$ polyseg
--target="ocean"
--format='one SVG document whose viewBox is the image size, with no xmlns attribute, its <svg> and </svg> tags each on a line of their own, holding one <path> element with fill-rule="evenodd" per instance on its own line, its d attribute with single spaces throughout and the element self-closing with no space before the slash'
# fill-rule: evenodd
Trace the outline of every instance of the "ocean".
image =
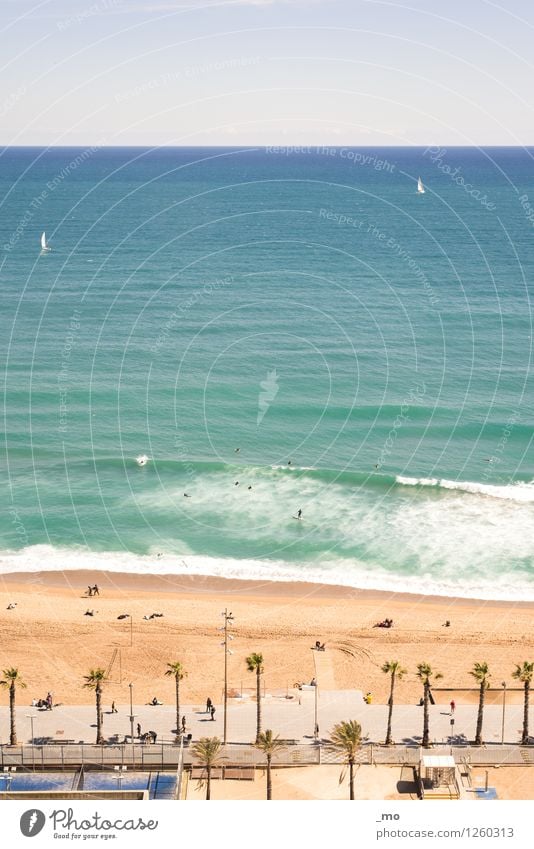
<svg viewBox="0 0 534 849">
<path fill-rule="evenodd" d="M 86 568 L 318 582 L 356 587 L 480 598 L 534 599 L 534 488 L 531 294 L 534 286 L 534 151 L 516 148 L 90 148 L 10 148 L 0 151 L 0 329 L 4 385 L 2 462 L 7 478 L 1 494 L 0 569 L 4 572 Z M 42 230 L 52 250 L 39 251 Z M 416 192 L 419 175 L 427 191 Z"/>
</svg>

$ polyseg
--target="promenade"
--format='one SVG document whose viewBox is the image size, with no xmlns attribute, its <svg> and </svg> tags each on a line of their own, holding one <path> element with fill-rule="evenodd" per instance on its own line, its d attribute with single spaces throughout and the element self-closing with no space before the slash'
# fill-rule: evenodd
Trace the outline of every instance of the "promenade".
<svg viewBox="0 0 534 849">
<path fill-rule="evenodd" d="M 30 743 L 32 736 L 32 715 L 34 743 L 57 741 L 95 742 L 95 705 L 73 706 L 63 705 L 47 711 L 19 704 L 16 709 L 18 743 Z M 365 704 L 362 692 L 353 690 L 319 690 L 317 694 L 317 716 L 320 739 L 327 738 L 334 724 L 342 720 L 356 719 L 361 725 L 363 734 L 373 743 L 384 742 L 388 709 L 386 705 Z M 262 727 L 271 729 L 282 738 L 310 744 L 314 741 L 315 715 L 315 691 L 311 689 L 296 692 L 293 698 L 267 695 L 262 701 Z M 436 704 L 430 707 L 430 739 L 438 745 L 451 743 L 460 744 L 474 739 L 478 705 L 458 705 L 452 718 L 448 706 Z M 143 732 L 156 731 L 158 743 L 174 740 L 175 707 L 172 703 L 159 706 L 133 705 L 134 727 L 139 723 Z M 228 699 L 228 742 L 248 743 L 254 740 L 256 731 L 256 701 L 250 699 Z M 416 745 L 421 741 L 423 721 L 423 707 L 398 704 L 393 708 L 393 739 L 397 744 Z M 193 741 L 203 736 L 223 736 L 223 708 L 217 703 L 214 721 L 205 710 L 205 705 L 183 704 L 180 713 L 186 717 L 186 733 L 191 734 Z M 109 703 L 104 703 L 103 733 L 106 740 L 117 739 L 121 742 L 130 735 L 129 704 L 116 704 L 117 713 L 111 714 Z M 486 744 L 501 744 L 503 711 L 501 705 L 487 705 L 484 715 L 483 739 Z M 504 742 L 510 744 L 520 743 L 524 707 L 519 704 L 505 705 Z M 9 743 L 9 709 L 5 704 L 0 707 L 0 743 Z"/>
</svg>

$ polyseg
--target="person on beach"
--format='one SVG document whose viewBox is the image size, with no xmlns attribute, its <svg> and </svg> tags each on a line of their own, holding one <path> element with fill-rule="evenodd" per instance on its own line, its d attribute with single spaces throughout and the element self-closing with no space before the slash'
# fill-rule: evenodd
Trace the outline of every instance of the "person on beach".
<svg viewBox="0 0 534 849">
<path fill-rule="evenodd" d="M 451 716 L 454 714 L 455 710 L 455 701 L 453 700 L 451 700 L 450 705 L 450 710 Z"/>
<path fill-rule="evenodd" d="M 93 588 L 90 586 L 88 586 L 88 591 L 87 595 L 90 597 L 92 597 L 93 593 Z"/>
<path fill-rule="evenodd" d="M 214 706 L 212 705 L 210 709 L 211 716 L 211 720 L 214 721 L 215 711 L 216 710 Z"/>
<path fill-rule="evenodd" d="M 51 692 L 48 692 L 46 699 L 47 710 L 52 710 L 53 704 L 53 698 Z"/>
<path fill-rule="evenodd" d="M 111 714 L 118 713 L 118 711 L 116 708 L 115 703 L 116 702 L 112 701 L 111 708 Z"/>
<path fill-rule="evenodd" d="M 211 698 L 209 696 L 206 701 L 206 712 L 209 713 L 211 712 L 212 702 Z"/>
<path fill-rule="evenodd" d="M 98 595 L 99 597 L 99 589 L 96 583 L 95 584 L 93 587 L 93 595 L 96 596 Z"/>
</svg>

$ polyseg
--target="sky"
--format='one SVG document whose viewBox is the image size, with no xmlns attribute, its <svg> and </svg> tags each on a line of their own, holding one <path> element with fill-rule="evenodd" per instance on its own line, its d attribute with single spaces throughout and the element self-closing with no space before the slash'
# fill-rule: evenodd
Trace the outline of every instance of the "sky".
<svg viewBox="0 0 534 849">
<path fill-rule="evenodd" d="M 197 0 L 0 0 L 0 144 L 14 145 L 534 145 L 534 55 L 534 3 L 530 0 L 407 0 L 235 0 L 228 2 Z"/>
</svg>

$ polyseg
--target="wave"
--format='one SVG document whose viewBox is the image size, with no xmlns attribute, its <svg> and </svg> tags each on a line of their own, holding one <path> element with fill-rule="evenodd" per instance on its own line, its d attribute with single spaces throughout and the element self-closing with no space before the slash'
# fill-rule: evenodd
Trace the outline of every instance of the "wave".
<svg viewBox="0 0 534 849">
<path fill-rule="evenodd" d="M 522 503 L 534 503 L 534 480 L 502 484 L 479 481 L 462 481 L 437 477 L 415 477 L 399 474 L 390 474 L 375 469 L 364 471 L 322 468 L 291 463 L 267 465 L 223 462 L 219 460 L 177 459 L 166 457 L 150 457 L 151 461 L 140 470 L 135 456 L 114 456 L 72 459 L 69 463 L 69 469 L 96 470 L 97 474 L 115 469 L 133 475 L 142 474 L 166 479 L 170 474 L 184 475 L 190 480 L 194 477 L 201 478 L 206 475 L 222 475 L 242 477 L 252 476 L 257 479 L 272 480 L 295 476 L 319 483 L 345 485 L 351 489 L 362 488 L 389 491 L 404 487 L 446 491 L 456 491 Z M 60 462 L 48 461 L 47 468 L 56 468 L 63 473 L 64 459 Z"/>
<path fill-rule="evenodd" d="M 35 545 L 16 551 L 0 551 L 0 566 L 3 573 L 65 572 L 83 570 L 150 575 L 173 575 L 187 578 L 193 576 L 216 577 L 239 580 L 320 584 L 386 592 L 390 594 L 412 594 L 485 600 L 534 601 L 534 577 L 530 582 L 527 575 L 522 576 L 524 580 L 519 582 L 517 572 L 492 576 L 486 580 L 465 578 L 458 580 L 456 573 L 451 581 L 426 575 L 396 575 L 383 568 L 369 569 L 369 564 L 341 558 L 297 565 L 278 560 L 265 560 L 222 558 L 185 554 L 162 553 L 155 550 L 147 555 L 138 555 L 124 551 L 109 551 L 97 552 L 81 547 L 56 547 L 48 545 Z"/>
<path fill-rule="evenodd" d="M 407 486 L 461 491 L 467 493 L 523 503 L 534 503 L 534 481 L 528 482 L 517 482 L 512 484 L 500 485 L 466 481 L 457 481 L 435 478 L 414 478 L 397 475 L 395 479 L 396 483 L 402 486 Z"/>
</svg>

